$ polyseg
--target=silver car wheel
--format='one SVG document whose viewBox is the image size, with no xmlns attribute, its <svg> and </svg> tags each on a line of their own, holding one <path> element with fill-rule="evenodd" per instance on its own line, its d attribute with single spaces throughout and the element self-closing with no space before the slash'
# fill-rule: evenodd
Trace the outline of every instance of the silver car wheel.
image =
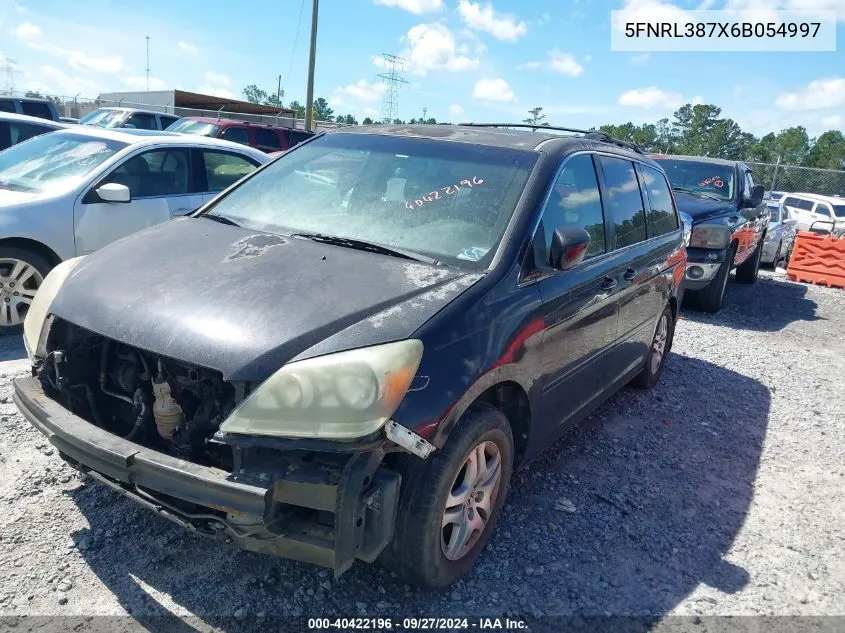
<svg viewBox="0 0 845 633">
<path fill-rule="evenodd" d="M 447 498 L 441 524 L 441 545 L 444 556 L 450 560 L 458 560 L 464 557 L 478 541 L 486 527 L 495 504 L 501 481 L 502 467 L 500 451 L 495 442 L 485 441 L 474 447 L 469 453 L 457 474 Z"/>
<path fill-rule="evenodd" d="M 652 374 L 656 374 L 659 370 L 664 358 L 668 333 L 668 316 L 664 313 L 661 317 L 656 332 L 652 347 L 652 352 L 650 362 L 650 369 Z"/>
<path fill-rule="evenodd" d="M 41 273 L 32 265 L 22 260 L 14 258 L 1 258 L 0 263 L 0 293 L 2 313 L 0 317 L 0 327 L 10 327 L 20 325 L 24 320 L 36 292 L 43 281 Z"/>
</svg>

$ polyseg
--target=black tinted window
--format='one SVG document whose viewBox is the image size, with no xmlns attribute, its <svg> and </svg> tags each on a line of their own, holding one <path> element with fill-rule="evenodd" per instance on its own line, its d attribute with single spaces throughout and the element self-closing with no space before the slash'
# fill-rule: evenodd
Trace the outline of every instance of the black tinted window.
<svg viewBox="0 0 845 633">
<path fill-rule="evenodd" d="M 590 235 L 591 240 L 586 257 L 606 252 L 603 212 L 598 184 L 592 157 L 588 155 L 579 155 L 568 160 L 553 186 L 544 210 L 542 220 L 546 250 L 546 263 L 550 263 L 551 243 L 555 228 L 584 228 Z"/>
<path fill-rule="evenodd" d="M 4 99 L 0 99 L 0 112 L 16 113 L 16 108 L 14 100 Z"/>
<path fill-rule="evenodd" d="M 813 201 L 802 199 L 798 199 L 794 206 L 802 210 L 811 211 L 814 205 Z"/>
<path fill-rule="evenodd" d="M 830 209 L 828 208 L 826 204 L 818 203 L 815 209 L 816 213 L 823 216 L 830 217 L 831 215 Z"/>
<path fill-rule="evenodd" d="M 14 122 L 10 124 L 10 137 L 11 145 L 22 142 L 38 135 L 51 131 L 50 128 L 38 125 Z"/>
<path fill-rule="evenodd" d="M 160 118 L 162 129 L 165 129 L 180 119 L 176 118 L 178 117 L 161 116 L 158 118 Z"/>
<path fill-rule="evenodd" d="M 242 144 L 249 145 L 249 138 L 248 129 L 241 127 L 231 127 L 226 129 L 225 129 L 220 138 L 233 142 Z"/>
<path fill-rule="evenodd" d="M 46 103 L 23 101 L 21 104 L 23 114 L 36 117 L 53 120 L 52 112 Z"/>
<path fill-rule="evenodd" d="M 157 125 L 155 116 L 147 114 L 136 113 L 132 115 L 124 122 L 123 126 L 126 127 L 132 126 L 137 129 L 157 130 Z"/>
<path fill-rule="evenodd" d="M 256 168 L 258 164 L 245 157 L 229 153 L 207 150 L 203 150 L 203 156 L 208 186 L 207 190 L 213 192 L 219 192 L 236 182 Z"/>
<path fill-rule="evenodd" d="M 646 223 L 643 203 L 638 182 L 633 163 L 623 159 L 601 156 L 600 160 L 607 190 L 606 206 L 608 210 L 608 219 L 615 225 L 615 248 L 621 248 L 646 240 Z"/>
<path fill-rule="evenodd" d="M 648 216 L 651 236 L 657 236 L 667 234 L 679 228 L 678 219 L 672 201 L 670 188 L 663 174 L 657 170 L 641 165 L 641 173 L 645 189 L 647 193 L 649 204 Z"/>
<path fill-rule="evenodd" d="M 289 137 L 289 142 L 290 148 L 312 137 L 313 134 L 306 132 L 291 131 Z"/>
<path fill-rule="evenodd" d="M 10 127 L 8 123 L 0 121 L 0 150 L 3 150 L 11 146 L 10 137 L 9 139 L 10 131 Z"/>
<path fill-rule="evenodd" d="M 114 170 L 110 176 L 103 182 L 124 184 L 128 187 L 133 198 L 142 197 L 164 196 L 189 193 L 189 163 L 187 151 L 180 149 L 163 150 L 151 151 L 131 158 Z"/>
<path fill-rule="evenodd" d="M 275 131 L 260 128 L 255 130 L 256 146 L 263 149 L 274 150 L 281 150 L 282 148 L 278 135 Z"/>
</svg>

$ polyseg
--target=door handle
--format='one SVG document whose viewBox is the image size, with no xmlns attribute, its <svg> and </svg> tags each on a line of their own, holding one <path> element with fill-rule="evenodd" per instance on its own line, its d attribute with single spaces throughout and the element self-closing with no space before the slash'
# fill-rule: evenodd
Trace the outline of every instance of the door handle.
<svg viewBox="0 0 845 633">
<path fill-rule="evenodd" d="M 618 285 L 618 281 L 614 278 L 610 277 L 605 277 L 600 289 L 608 291 L 614 289 Z"/>
<path fill-rule="evenodd" d="M 623 279 L 628 282 L 633 281 L 637 274 L 637 271 L 631 268 L 627 268 L 623 275 Z"/>
</svg>

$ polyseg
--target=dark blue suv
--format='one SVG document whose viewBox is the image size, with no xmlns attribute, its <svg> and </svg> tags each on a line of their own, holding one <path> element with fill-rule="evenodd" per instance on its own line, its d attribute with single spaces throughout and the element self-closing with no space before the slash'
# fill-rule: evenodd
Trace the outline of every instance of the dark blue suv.
<svg viewBox="0 0 845 633">
<path fill-rule="evenodd" d="M 86 257 L 62 263 L 46 278 L 28 313 L 24 334 L 34 372 L 16 382 L 15 403 L 68 461 L 125 496 L 201 534 L 257 551 L 329 566 L 339 575 L 357 560 L 381 561 L 414 584 L 446 586 L 468 571 L 490 537 L 514 471 L 627 383 L 650 388 L 659 378 L 669 352 L 682 293 L 687 250 L 675 202 L 664 171 L 635 147 L 596 132 L 522 126 L 469 125 L 352 127 L 313 137 L 234 185 L 195 214 L 126 237 Z"/>
</svg>

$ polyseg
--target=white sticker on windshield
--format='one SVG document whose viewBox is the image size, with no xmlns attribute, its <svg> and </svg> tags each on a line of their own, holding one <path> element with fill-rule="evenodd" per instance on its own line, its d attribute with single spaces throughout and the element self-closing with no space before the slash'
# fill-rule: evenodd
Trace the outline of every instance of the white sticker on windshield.
<svg viewBox="0 0 845 633">
<path fill-rule="evenodd" d="M 489 248 L 477 247 L 472 247 L 466 249 L 456 256 L 459 259 L 466 260 L 474 262 L 479 260 L 484 257 L 489 250 Z"/>
</svg>

